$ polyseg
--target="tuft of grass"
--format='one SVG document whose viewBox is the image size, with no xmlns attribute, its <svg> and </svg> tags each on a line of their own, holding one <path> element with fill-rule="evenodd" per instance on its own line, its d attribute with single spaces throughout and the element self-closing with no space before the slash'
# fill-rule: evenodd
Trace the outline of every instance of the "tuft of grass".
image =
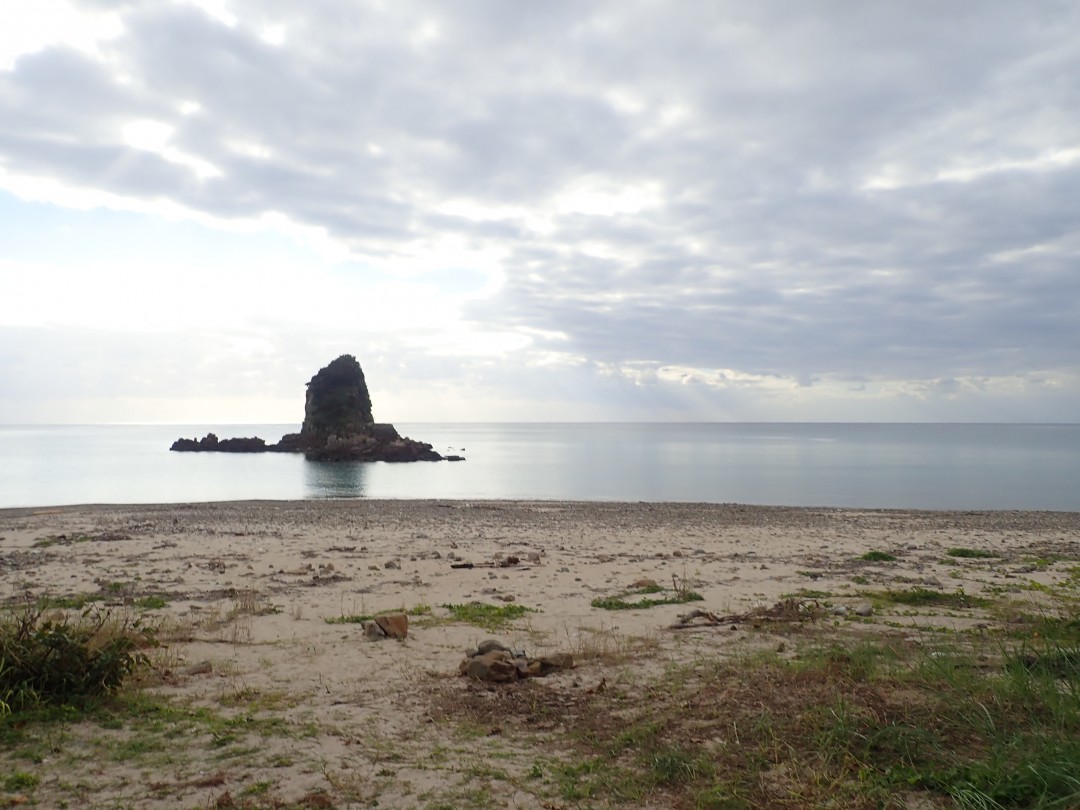
<svg viewBox="0 0 1080 810">
<path fill-rule="evenodd" d="M 960 547 L 955 547 L 947 550 L 946 554 L 952 557 L 974 559 L 992 559 L 1000 557 L 997 553 L 982 550 Z"/>
<path fill-rule="evenodd" d="M 984 608 L 990 606 L 990 600 L 967 594 L 960 588 L 953 592 L 938 591 L 919 586 L 904 590 L 889 590 L 877 593 L 866 592 L 862 595 L 875 598 L 883 602 L 918 607 L 940 607 L 957 609 L 978 608 Z"/>
<path fill-rule="evenodd" d="M 324 618 L 325 623 L 330 624 L 359 624 L 373 620 L 375 614 L 351 614 L 347 615 L 341 615 L 334 617 L 328 617 Z"/>
<path fill-rule="evenodd" d="M 432 607 L 425 604 L 419 604 L 409 609 L 395 609 L 380 611 L 376 614 L 344 614 L 334 617 L 328 617 L 323 620 L 328 624 L 360 624 L 374 619 L 376 615 L 382 615 L 388 613 L 404 613 L 411 617 L 430 617 L 433 613 Z"/>
<path fill-rule="evenodd" d="M 866 561 L 877 562 L 889 562 L 896 561 L 897 557 L 889 553 L 877 550 L 871 550 L 861 556 L 859 559 Z"/>
<path fill-rule="evenodd" d="M 48 596 L 40 598 L 36 604 L 37 608 L 43 610 L 82 610 L 96 602 L 103 601 L 106 597 L 101 593 L 84 593 L 65 596 L 52 597 Z"/>
<path fill-rule="evenodd" d="M 635 601 L 628 601 L 624 598 L 628 594 L 593 599 L 590 603 L 592 607 L 608 610 L 620 610 L 645 609 L 660 605 L 677 604 L 704 600 L 703 596 L 696 592 L 689 590 L 679 590 L 674 596 L 655 599 L 646 597 Z"/>
<path fill-rule="evenodd" d="M 136 608 L 152 610 L 165 608 L 170 603 L 163 597 L 155 595 L 151 595 L 134 600 L 132 604 Z"/>
<path fill-rule="evenodd" d="M 499 606 L 477 602 L 462 604 L 445 604 L 441 606 L 449 611 L 452 620 L 468 623 L 490 631 L 496 631 L 504 629 L 513 621 L 522 617 L 527 613 L 537 611 L 518 604 L 509 604 Z"/>
<path fill-rule="evenodd" d="M 3 778 L 2 785 L 5 792 L 15 793 L 25 791 L 31 791 L 40 784 L 40 777 L 35 774 L 17 771 Z"/>
</svg>

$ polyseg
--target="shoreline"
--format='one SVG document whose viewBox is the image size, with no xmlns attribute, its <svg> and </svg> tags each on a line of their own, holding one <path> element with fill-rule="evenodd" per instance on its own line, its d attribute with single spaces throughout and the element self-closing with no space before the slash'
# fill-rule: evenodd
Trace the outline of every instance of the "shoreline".
<svg viewBox="0 0 1080 810">
<path fill-rule="evenodd" d="M 154 652 L 160 679 L 149 690 L 189 710 L 284 724 L 289 734 L 236 735 L 225 760 L 210 731 L 174 749 L 168 762 L 149 756 L 100 768 L 71 754 L 69 766 L 86 787 L 87 806 L 206 807 L 266 783 L 283 803 L 322 791 L 341 807 L 355 794 L 378 798 L 380 807 L 414 807 L 468 788 L 501 739 L 468 738 L 443 751 L 462 729 L 446 720 L 448 706 L 518 694 L 577 700 L 605 685 L 648 683 L 689 662 L 796 647 L 792 636 L 744 622 L 672 631 L 678 617 L 694 607 L 719 615 L 746 615 L 793 599 L 814 607 L 823 619 L 799 632 L 910 639 L 1008 629 L 1011 607 L 1080 572 L 1080 512 L 865 509 L 667 502 L 332 499 L 0 508 L 0 601 L 11 611 L 33 603 L 69 611 L 108 610 L 159 626 L 164 647 Z M 465 651 L 488 637 L 539 655 L 570 653 L 577 667 L 542 679 L 498 686 L 472 683 L 456 674 Z M 531 744 L 504 739 L 514 807 L 560 806 L 523 776 L 531 766 Z M 59 806 L 69 783 L 47 762 L 30 766 L 0 751 L 0 768 L 35 769 L 42 779 L 34 798 L 44 806 Z M 357 618 L 385 611 L 406 612 L 411 626 L 406 641 L 367 641 Z M 888 593 L 917 590 L 986 600 L 990 607 L 911 608 L 888 600 Z M 595 606 L 620 597 L 639 604 L 641 579 L 655 582 L 654 600 L 692 589 L 702 600 L 617 610 Z M 450 609 L 474 603 L 523 612 L 498 626 L 480 627 Z M 150 734 L 136 724 L 105 736 Z M 364 788 L 345 788 L 364 773 Z"/>
<path fill-rule="evenodd" d="M 1004 508 L 855 506 L 821 504 L 774 504 L 743 502 L 655 500 L 537 498 L 465 498 L 313 497 L 306 498 L 273 499 L 248 498 L 204 501 L 100 502 L 45 504 L 14 506 L 0 506 L 0 515 L 61 510 L 109 510 L 160 509 L 223 506 L 322 505 L 372 504 L 469 505 L 562 505 L 586 507 L 635 506 L 703 508 L 733 508 L 745 510 L 767 510 L 925 514 L 936 515 L 1049 514 L 1080 515 L 1080 510 L 1054 509 Z"/>
</svg>

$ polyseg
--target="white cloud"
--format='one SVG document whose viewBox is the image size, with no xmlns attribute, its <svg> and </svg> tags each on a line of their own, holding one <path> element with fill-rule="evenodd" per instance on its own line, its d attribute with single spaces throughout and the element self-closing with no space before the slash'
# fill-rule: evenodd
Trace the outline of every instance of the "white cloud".
<svg viewBox="0 0 1080 810">
<path fill-rule="evenodd" d="M 8 0 L 0 6 L 0 71 L 13 69 L 18 57 L 37 52 L 48 46 L 65 45 L 100 58 L 100 45 L 119 36 L 124 30 L 119 13 L 94 13 L 80 9 L 74 4 L 65 0 Z"/>
</svg>

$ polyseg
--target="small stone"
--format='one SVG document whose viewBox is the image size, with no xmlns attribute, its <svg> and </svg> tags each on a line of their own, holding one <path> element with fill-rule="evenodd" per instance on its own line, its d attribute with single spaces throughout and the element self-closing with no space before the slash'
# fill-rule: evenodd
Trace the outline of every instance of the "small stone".
<svg viewBox="0 0 1080 810">
<path fill-rule="evenodd" d="M 408 634 L 408 618 L 406 614 L 400 612 L 396 613 L 383 614 L 375 617 L 375 622 L 382 630 L 386 636 L 400 640 L 404 640 Z"/>
<path fill-rule="evenodd" d="M 540 663 L 542 674 L 548 674 L 548 672 L 558 669 L 571 669 L 575 667 L 573 656 L 568 653 L 556 653 L 551 655 L 541 656 L 536 660 Z"/>
<path fill-rule="evenodd" d="M 630 587 L 635 589 L 652 588 L 658 587 L 658 583 L 654 579 L 648 578 L 641 578 L 630 584 Z"/>
<path fill-rule="evenodd" d="M 399 563 L 393 560 L 389 560 L 383 564 L 384 569 L 395 570 L 399 570 L 400 568 Z"/>
<path fill-rule="evenodd" d="M 537 563 L 541 562 L 541 555 L 536 552 L 531 552 L 527 554 L 527 558 L 530 562 Z"/>
<path fill-rule="evenodd" d="M 856 607 L 854 611 L 857 616 L 866 617 L 873 615 L 873 606 L 867 602 Z"/>
<path fill-rule="evenodd" d="M 510 654 L 511 650 L 496 639 L 487 639 L 479 643 L 475 655 L 484 655 L 495 651 L 504 652 Z"/>
<path fill-rule="evenodd" d="M 515 601 L 515 596 L 511 594 L 504 594 L 497 597 L 500 600 L 507 603 Z"/>
<path fill-rule="evenodd" d="M 211 661 L 207 660 L 191 666 L 184 670 L 184 674 L 190 676 L 209 674 L 213 672 L 213 665 Z"/>
</svg>

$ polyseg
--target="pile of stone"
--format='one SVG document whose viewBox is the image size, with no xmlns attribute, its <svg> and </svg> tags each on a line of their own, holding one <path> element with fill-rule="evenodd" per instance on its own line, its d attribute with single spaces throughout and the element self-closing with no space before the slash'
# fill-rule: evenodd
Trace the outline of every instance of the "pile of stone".
<svg viewBox="0 0 1080 810">
<path fill-rule="evenodd" d="M 544 677 L 556 671 L 574 668 L 573 656 L 568 653 L 560 653 L 532 658 L 526 655 L 524 650 L 514 650 L 493 639 L 488 639 L 480 643 L 476 649 L 468 651 L 465 658 L 459 666 L 459 675 L 477 680 L 494 683 L 507 683 L 527 678 Z"/>
</svg>

